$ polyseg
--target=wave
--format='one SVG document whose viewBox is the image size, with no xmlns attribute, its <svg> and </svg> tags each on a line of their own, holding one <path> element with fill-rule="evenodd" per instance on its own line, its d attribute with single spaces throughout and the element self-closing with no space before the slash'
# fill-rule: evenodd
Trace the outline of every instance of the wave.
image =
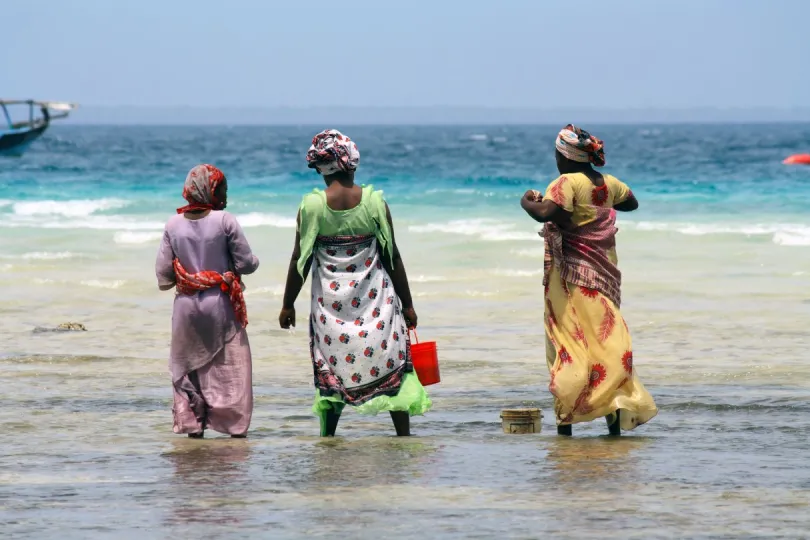
<svg viewBox="0 0 810 540">
<path fill-rule="evenodd" d="M 804 233 L 794 233 L 782 231 L 773 234 L 773 242 L 778 245 L 789 246 L 810 246 L 810 232 Z"/>
<path fill-rule="evenodd" d="M 475 236 L 484 241 L 530 241 L 537 240 L 537 233 L 517 230 L 515 224 L 487 218 L 476 219 L 456 220 L 443 223 L 429 223 L 425 225 L 411 225 L 408 231 L 416 233 L 435 233 L 452 234 L 468 236 Z"/>
<path fill-rule="evenodd" d="M 13 213 L 19 216 L 54 216 L 58 215 L 68 217 L 81 217 L 88 216 L 96 212 L 110 210 L 119 209 L 127 206 L 128 202 L 120 199 L 100 199 L 96 200 L 70 200 L 64 201 L 48 200 L 36 201 L 16 202 L 12 204 Z"/>
<path fill-rule="evenodd" d="M 262 286 L 254 288 L 247 288 L 245 291 L 245 295 L 249 296 L 251 295 L 268 294 L 275 297 L 283 296 L 285 291 L 285 285 L 276 285 L 274 286 Z"/>
<path fill-rule="evenodd" d="M 495 275 L 505 277 L 535 277 L 543 274 L 543 269 L 535 270 L 519 270 L 499 269 L 492 272 Z"/>
<path fill-rule="evenodd" d="M 126 280 L 85 280 L 80 282 L 80 284 L 91 287 L 99 288 L 112 289 L 118 289 L 126 283 Z"/>
<path fill-rule="evenodd" d="M 83 257 L 83 255 L 70 252 L 31 252 L 22 254 L 19 258 L 26 260 L 59 260 Z"/>
<path fill-rule="evenodd" d="M 296 219 L 271 214 L 255 213 L 256 212 L 242 215 L 237 215 L 236 217 L 241 226 L 245 228 L 264 226 L 268 226 L 280 228 L 296 228 Z"/>
<path fill-rule="evenodd" d="M 155 243 L 162 238 L 163 234 L 162 232 L 152 232 L 122 231 L 115 233 L 113 239 L 116 244 L 125 245 L 136 245 L 150 243 Z"/>
<path fill-rule="evenodd" d="M 117 289 L 128 282 L 125 280 L 83 280 L 78 283 L 84 286 L 96 288 L 113 289 Z M 43 285 L 52 285 L 56 284 L 63 285 L 75 285 L 75 282 L 71 282 L 66 280 L 57 280 L 50 278 L 34 278 L 32 283 Z"/>
<path fill-rule="evenodd" d="M 6 219 L 0 220 L 0 227 L 13 228 L 67 229 L 123 230 L 162 230 L 165 224 L 155 221 L 147 221 L 119 216 L 87 216 L 81 219 L 69 219 L 65 220 L 53 219 L 47 221 L 31 216 L 26 216 L 15 219 Z"/>
<path fill-rule="evenodd" d="M 772 242 L 778 245 L 789 246 L 805 246 L 810 245 L 810 226 L 801 224 L 780 223 L 768 224 L 699 223 L 636 222 L 624 222 L 620 227 L 626 227 L 632 230 L 662 232 L 675 232 L 686 235 L 696 236 L 719 235 L 771 236 Z"/>
<path fill-rule="evenodd" d="M 544 247 L 539 247 L 541 248 L 529 249 L 511 250 L 510 253 L 518 257 L 538 259 L 543 259 L 545 255 Z"/>
<path fill-rule="evenodd" d="M 448 280 L 448 278 L 441 276 L 432 276 L 418 275 L 420 276 L 409 277 L 409 281 L 415 283 L 424 283 L 443 282 Z"/>
</svg>

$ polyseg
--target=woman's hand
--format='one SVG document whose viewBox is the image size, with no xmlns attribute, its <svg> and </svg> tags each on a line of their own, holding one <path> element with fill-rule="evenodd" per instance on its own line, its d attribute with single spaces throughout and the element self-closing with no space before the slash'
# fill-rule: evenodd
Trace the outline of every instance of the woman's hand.
<svg viewBox="0 0 810 540">
<path fill-rule="evenodd" d="M 295 321 L 296 317 L 295 308 L 283 308 L 279 316 L 279 324 L 282 329 L 290 329 L 291 327 L 295 327 Z"/>
<path fill-rule="evenodd" d="M 527 190 L 522 199 L 528 202 L 541 202 L 543 198 L 542 194 L 536 190 Z"/>
<path fill-rule="evenodd" d="M 416 313 L 413 307 L 403 308 L 402 312 L 405 319 L 407 328 L 416 328 L 418 323 L 418 318 Z"/>
</svg>

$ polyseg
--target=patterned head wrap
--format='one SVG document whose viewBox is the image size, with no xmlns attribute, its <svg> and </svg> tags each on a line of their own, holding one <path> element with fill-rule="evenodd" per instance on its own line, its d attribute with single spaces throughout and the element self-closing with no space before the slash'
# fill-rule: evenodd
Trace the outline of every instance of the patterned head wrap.
<svg viewBox="0 0 810 540">
<path fill-rule="evenodd" d="M 561 130 L 556 140 L 556 148 L 563 156 L 573 161 L 585 163 L 590 163 L 597 167 L 605 166 L 604 145 L 602 141 L 593 136 L 586 131 L 571 124 Z"/>
<path fill-rule="evenodd" d="M 221 201 L 217 200 L 214 194 L 215 190 L 221 183 L 225 181 L 225 175 L 220 169 L 208 164 L 202 164 L 191 169 L 186 178 L 183 191 L 183 197 L 189 204 L 176 210 L 178 214 L 196 210 L 209 210 L 221 208 Z"/>
<path fill-rule="evenodd" d="M 323 131 L 315 136 L 306 157 L 309 168 L 317 168 L 322 175 L 326 176 L 334 174 L 340 171 L 347 172 L 356 170 L 360 159 L 360 153 L 355 143 L 335 129 Z"/>
</svg>

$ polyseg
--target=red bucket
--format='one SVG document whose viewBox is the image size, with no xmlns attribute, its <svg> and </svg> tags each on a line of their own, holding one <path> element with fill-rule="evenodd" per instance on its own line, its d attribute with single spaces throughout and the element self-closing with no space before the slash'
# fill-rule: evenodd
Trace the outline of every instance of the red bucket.
<svg viewBox="0 0 810 540">
<path fill-rule="evenodd" d="M 418 378 L 423 386 L 428 386 L 441 382 L 436 342 L 427 342 L 419 343 L 415 329 L 410 329 L 416 339 L 416 343 L 411 343 L 411 352 L 412 362 Z"/>
</svg>

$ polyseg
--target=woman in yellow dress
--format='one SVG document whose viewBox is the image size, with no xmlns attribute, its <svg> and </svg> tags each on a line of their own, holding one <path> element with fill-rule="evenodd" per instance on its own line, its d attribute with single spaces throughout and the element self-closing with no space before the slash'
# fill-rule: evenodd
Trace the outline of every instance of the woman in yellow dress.
<svg viewBox="0 0 810 540">
<path fill-rule="evenodd" d="M 554 397 L 556 421 L 559 435 L 572 435 L 572 424 L 606 417 L 611 436 L 647 422 L 657 414 L 657 406 L 637 376 L 633 361 L 632 343 L 628 327 L 619 310 L 621 281 L 615 247 L 616 211 L 632 211 L 638 209 L 638 203 L 628 186 L 614 177 L 593 169 L 605 165 L 603 142 L 581 129 L 569 124 L 559 134 L 556 141 L 556 160 L 560 176 L 549 185 L 544 195 L 531 189 L 524 195 L 520 205 L 534 220 L 545 223 L 543 235 L 545 240 L 544 282 L 546 358 L 551 378 L 549 388 Z"/>
</svg>

